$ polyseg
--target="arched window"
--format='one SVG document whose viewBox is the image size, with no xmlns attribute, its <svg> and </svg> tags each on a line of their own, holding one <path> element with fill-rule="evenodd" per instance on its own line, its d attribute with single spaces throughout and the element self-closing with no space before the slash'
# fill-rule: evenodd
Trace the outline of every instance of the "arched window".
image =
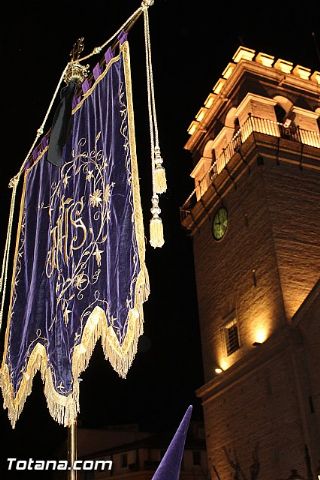
<svg viewBox="0 0 320 480">
<path fill-rule="evenodd" d="M 320 109 L 319 107 L 314 111 L 319 114 L 319 116 L 317 120 L 318 131 L 317 133 L 319 136 L 319 142 L 320 144 L 320 137 L 319 133 L 320 135 Z"/>
<path fill-rule="evenodd" d="M 240 123 L 238 117 L 235 117 L 234 122 L 234 127 L 235 135 L 240 129 Z"/>
<path fill-rule="evenodd" d="M 233 129 L 235 128 L 235 123 L 237 119 L 236 116 L 236 107 L 232 107 L 228 112 L 225 118 L 225 122 L 224 123 L 225 127 Z"/>
<path fill-rule="evenodd" d="M 278 122 L 284 125 L 285 128 L 288 128 L 294 124 L 294 119 L 295 115 L 292 110 L 293 106 L 293 104 L 290 100 L 285 97 L 281 96 L 275 96 L 274 99 L 277 103 L 275 107 L 275 111 L 276 117 Z"/>
<path fill-rule="evenodd" d="M 278 95 L 272 98 L 277 102 L 277 106 L 281 107 L 282 108 L 281 113 L 283 109 L 284 110 L 287 116 L 292 109 L 294 103 L 289 100 L 289 99 L 280 95 Z"/>
<path fill-rule="evenodd" d="M 215 175 L 217 173 L 216 162 L 216 154 L 215 150 L 213 146 L 213 141 L 209 140 L 205 146 L 204 150 L 203 151 L 203 158 L 207 160 L 207 170 L 209 174 L 209 178 L 212 179 Z"/>
<path fill-rule="evenodd" d="M 287 114 L 286 110 L 279 104 L 278 103 L 275 107 L 275 111 L 277 122 L 281 123 L 282 124 L 284 123 L 286 118 Z"/>
<path fill-rule="evenodd" d="M 280 125 L 279 126 L 281 137 L 287 138 L 293 140 L 299 140 L 298 136 L 299 134 L 296 126 L 294 121 L 295 115 L 292 110 L 294 104 L 290 100 L 285 97 L 281 96 L 275 96 L 274 99 L 277 103 L 275 109 L 276 118 Z"/>
<path fill-rule="evenodd" d="M 203 151 L 203 158 L 207 159 L 211 159 L 211 164 L 215 162 L 215 151 L 213 147 L 214 142 L 212 141 L 214 140 L 209 140 L 206 144 Z"/>
</svg>

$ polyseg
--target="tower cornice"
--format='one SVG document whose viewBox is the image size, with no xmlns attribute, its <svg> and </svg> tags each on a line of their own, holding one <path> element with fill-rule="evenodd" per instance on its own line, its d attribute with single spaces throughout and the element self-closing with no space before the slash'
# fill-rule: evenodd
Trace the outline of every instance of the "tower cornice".
<svg viewBox="0 0 320 480">
<path fill-rule="evenodd" d="M 224 71 L 222 76 L 215 85 L 188 129 L 190 136 L 184 148 L 192 152 L 197 148 L 205 136 L 213 121 L 219 114 L 229 101 L 235 88 L 238 88 L 243 78 L 247 74 L 252 74 L 260 77 L 265 81 L 267 80 L 281 87 L 285 87 L 294 91 L 303 91 L 305 96 L 307 92 L 316 100 L 320 93 L 320 72 L 316 71 L 312 72 L 308 68 L 297 65 L 294 67 L 292 62 L 280 59 L 274 62 L 274 57 L 261 52 L 257 53 L 253 50 L 240 47 L 233 57 L 234 62 L 229 63 Z"/>
</svg>

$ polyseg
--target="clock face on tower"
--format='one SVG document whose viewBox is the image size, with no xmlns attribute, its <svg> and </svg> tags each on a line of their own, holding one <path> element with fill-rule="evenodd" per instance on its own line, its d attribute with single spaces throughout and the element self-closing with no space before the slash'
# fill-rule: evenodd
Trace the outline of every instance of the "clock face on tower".
<svg viewBox="0 0 320 480">
<path fill-rule="evenodd" d="M 216 213 L 213 219 L 212 226 L 212 233 L 215 240 L 221 240 L 224 236 L 227 230 L 228 226 L 228 213 L 226 209 L 227 208 L 221 207 Z"/>
</svg>

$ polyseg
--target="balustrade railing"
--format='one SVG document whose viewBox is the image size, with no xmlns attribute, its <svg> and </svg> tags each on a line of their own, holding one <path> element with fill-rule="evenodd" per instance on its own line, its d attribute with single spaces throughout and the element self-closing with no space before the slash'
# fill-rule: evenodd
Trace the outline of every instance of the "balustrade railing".
<svg viewBox="0 0 320 480">
<path fill-rule="evenodd" d="M 303 129 L 292 123 L 288 124 L 284 124 L 268 119 L 249 115 L 242 127 L 236 133 L 231 140 L 217 157 L 208 171 L 203 178 L 198 181 L 197 186 L 180 209 L 182 221 L 187 216 L 194 205 L 206 191 L 212 178 L 221 172 L 236 152 L 238 152 L 242 145 L 252 133 L 256 132 L 276 137 L 280 137 L 303 144 L 315 147 L 320 149 L 320 134 L 315 131 L 311 131 Z"/>
</svg>

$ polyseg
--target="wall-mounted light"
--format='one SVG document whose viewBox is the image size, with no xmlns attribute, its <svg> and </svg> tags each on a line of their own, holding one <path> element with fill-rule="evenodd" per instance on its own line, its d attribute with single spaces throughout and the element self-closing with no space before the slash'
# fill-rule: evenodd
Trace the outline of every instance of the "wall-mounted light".
<svg viewBox="0 0 320 480">
<path fill-rule="evenodd" d="M 262 344 L 266 341 L 270 334 L 268 327 L 269 326 L 264 323 L 263 323 L 258 319 L 256 324 L 253 326 L 252 339 L 254 345 L 257 344 L 257 345 Z"/>
<path fill-rule="evenodd" d="M 216 367 L 214 370 L 214 371 L 216 374 L 220 374 L 223 373 L 224 370 L 220 367 Z"/>
<path fill-rule="evenodd" d="M 252 345 L 255 347 L 261 346 L 262 344 L 262 342 L 255 341 L 255 343 L 254 341 Z"/>
</svg>

